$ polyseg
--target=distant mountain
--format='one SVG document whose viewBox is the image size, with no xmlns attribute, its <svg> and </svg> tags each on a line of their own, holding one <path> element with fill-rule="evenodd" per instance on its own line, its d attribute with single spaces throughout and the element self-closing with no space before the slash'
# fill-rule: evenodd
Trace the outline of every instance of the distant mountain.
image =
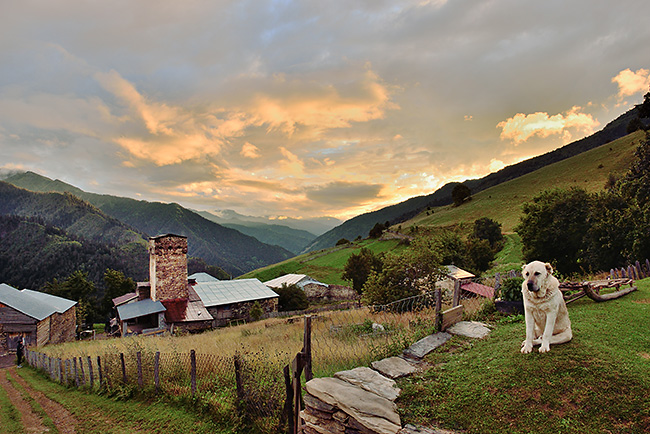
<svg viewBox="0 0 650 434">
<path fill-rule="evenodd" d="M 248 223 L 276 225 L 285 226 L 294 229 L 308 232 L 318 236 L 328 231 L 341 224 L 342 221 L 333 217 L 323 217 L 304 219 L 297 219 L 285 217 L 275 218 L 263 216 L 259 217 L 242 215 L 232 210 L 215 210 L 211 211 L 196 211 L 202 216 L 217 223 L 224 225 L 244 225 L 254 227 Z"/>
<path fill-rule="evenodd" d="M 287 226 L 279 225 L 273 225 L 261 223 L 253 223 L 247 222 L 242 224 L 223 223 L 222 225 L 229 228 L 234 229 L 244 234 L 254 237 L 260 241 L 267 244 L 280 246 L 288 250 L 294 254 L 298 254 L 304 250 L 317 236 L 307 231 L 294 229 Z"/>
<path fill-rule="evenodd" d="M 608 124 L 601 130 L 587 137 L 547 153 L 504 168 L 496 172 L 479 179 L 469 180 L 462 182 L 471 189 L 473 194 L 534 171 L 546 166 L 579 154 L 627 135 L 627 125 L 634 119 L 638 118 L 638 108 L 634 107 Z M 334 246 L 338 240 L 344 238 L 352 241 L 359 236 L 365 238 L 376 223 L 384 223 L 397 224 L 414 216 L 429 206 L 440 206 L 452 203 L 451 194 L 453 187 L 459 183 L 450 183 L 431 194 L 412 198 L 398 204 L 357 216 L 349 220 L 316 238 L 305 251 L 314 251 Z"/>
<path fill-rule="evenodd" d="M 154 236 L 165 233 L 171 233 L 188 236 L 188 255 L 201 258 L 211 265 L 216 265 L 236 276 L 257 268 L 282 261 L 295 255 L 282 247 L 265 244 L 252 237 L 222 226 L 206 219 L 197 214 L 174 203 L 149 202 L 114 196 L 89 193 L 58 180 L 53 180 L 31 172 L 24 172 L 7 177 L 5 182 L 30 190 L 44 192 L 50 191 L 71 193 L 70 197 L 76 196 L 88 202 L 106 214 L 148 235 Z"/>
</svg>

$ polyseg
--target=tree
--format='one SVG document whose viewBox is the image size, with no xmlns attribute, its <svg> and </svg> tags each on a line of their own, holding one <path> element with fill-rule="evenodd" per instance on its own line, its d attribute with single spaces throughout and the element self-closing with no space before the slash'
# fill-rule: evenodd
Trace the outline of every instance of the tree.
<svg viewBox="0 0 650 434">
<path fill-rule="evenodd" d="M 381 272 L 372 272 L 363 289 L 364 302 L 371 305 L 383 305 L 412 296 L 431 291 L 435 286 L 435 282 L 445 275 L 440 265 L 440 256 L 434 244 L 427 239 L 420 238 L 413 241 L 412 247 L 400 254 L 388 253 L 383 257 Z"/>
<path fill-rule="evenodd" d="M 345 238 L 341 238 L 336 242 L 336 246 L 344 245 L 349 244 L 350 244 L 350 241 Z"/>
<path fill-rule="evenodd" d="M 474 221 L 473 231 L 469 238 L 472 238 L 482 240 L 487 240 L 492 249 L 497 249 L 503 240 L 503 235 L 501 231 L 501 224 L 494 220 L 487 217 L 483 217 Z"/>
<path fill-rule="evenodd" d="M 464 184 L 460 183 L 455 185 L 452 191 L 452 199 L 455 206 L 459 206 L 471 197 L 471 189 Z"/>
<path fill-rule="evenodd" d="M 373 271 L 377 272 L 381 270 L 382 260 L 370 250 L 366 248 L 362 248 L 358 254 L 352 254 L 348 259 L 345 265 L 342 280 L 351 281 L 353 288 L 358 294 L 362 294 L 362 289 L 369 276 Z"/>
<path fill-rule="evenodd" d="M 259 302 L 260 301 L 255 301 L 251 308 L 249 312 L 249 315 L 252 321 L 257 321 L 261 319 L 264 313 L 264 312 Z"/>
<path fill-rule="evenodd" d="M 523 212 L 520 222 L 514 230 L 522 237 L 523 253 L 525 261 L 538 260 L 553 263 L 556 269 L 563 274 L 568 274 L 580 271 L 581 267 L 580 259 L 583 247 L 583 242 L 589 229 L 589 223 L 586 216 L 591 206 L 592 199 L 586 191 L 578 188 L 567 190 L 558 189 L 541 193 L 530 202 L 523 204 Z"/>
<path fill-rule="evenodd" d="M 650 116 L 650 92 L 649 92 L 644 95 L 644 102 L 640 105 L 638 106 L 639 110 L 639 118 L 649 118 Z"/>
<path fill-rule="evenodd" d="M 104 276 L 104 280 L 105 288 L 104 295 L 102 298 L 100 313 L 105 316 L 110 315 L 113 305 L 112 300 L 115 298 L 125 294 L 135 292 L 136 288 L 136 284 L 131 278 L 127 278 L 122 272 L 110 269 L 106 269 Z"/>
<path fill-rule="evenodd" d="M 384 224 L 380 223 L 376 223 L 372 229 L 370 230 L 369 235 L 370 238 L 379 238 L 387 227 Z"/>
<path fill-rule="evenodd" d="M 279 288 L 275 288 L 274 291 L 279 295 L 278 304 L 278 311 L 288 311 L 303 310 L 308 308 L 309 302 L 305 293 L 300 287 L 294 284 L 288 285 L 285 283 Z"/>
<path fill-rule="evenodd" d="M 79 270 L 72 273 L 65 281 L 61 282 L 56 279 L 46 284 L 45 288 L 48 293 L 71 300 L 79 302 L 76 311 L 78 325 L 92 323 L 96 314 L 96 309 L 95 307 L 96 301 L 94 297 L 95 287 L 93 283 L 88 279 L 88 274 Z"/>
<path fill-rule="evenodd" d="M 468 260 L 467 264 L 469 269 L 477 274 L 478 274 L 489 269 L 496 256 L 495 251 L 490 244 L 488 240 L 482 239 L 470 239 L 467 243 L 467 258 Z"/>
</svg>

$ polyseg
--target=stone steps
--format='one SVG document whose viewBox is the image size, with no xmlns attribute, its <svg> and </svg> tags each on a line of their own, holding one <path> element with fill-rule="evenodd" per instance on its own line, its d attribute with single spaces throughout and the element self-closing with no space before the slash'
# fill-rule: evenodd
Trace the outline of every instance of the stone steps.
<svg viewBox="0 0 650 434">
<path fill-rule="evenodd" d="M 490 332 L 486 325 L 476 322 L 462 321 L 449 328 L 446 332 L 435 333 L 420 340 L 404 350 L 401 356 L 390 357 L 370 363 L 372 368 L 360 367 L 351 370 L 338 372 L 332 377 L 313 379 L 306 383 L 304 396 L 305 408 L 302 413 L 304 423 L 302 431 L 306 434 L 454 434 L 450 431 L 433 429 L 409 425 L 402 427 L 395 402 L 400 392 L 394 379 L 408 376 L 420 370 L 421 360 L 428 354 L 444 344 L 455 334 L 476 338 L 484 338 Z"/>
</svg>

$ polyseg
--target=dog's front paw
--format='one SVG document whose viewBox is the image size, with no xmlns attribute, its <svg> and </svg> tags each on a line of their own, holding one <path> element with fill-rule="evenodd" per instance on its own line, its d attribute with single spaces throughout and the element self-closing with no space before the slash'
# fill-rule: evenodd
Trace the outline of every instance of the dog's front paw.
<svg viewBox="0 0 650 434">
<path fill-rule="evenodd" d="M 540 347 L 539 350 L 540 354 L 541 353 L 549 352 L 550 351 L 550 347 L 549 343 L 545 342 L 543 342 Z"/>
<path fill-rule="evenodd" d="M 522 344 L 521 352 L 522 354 L 526 354 L 531 353 L 533 347 L 531 342 L 523 341 Z"/>
</svg>

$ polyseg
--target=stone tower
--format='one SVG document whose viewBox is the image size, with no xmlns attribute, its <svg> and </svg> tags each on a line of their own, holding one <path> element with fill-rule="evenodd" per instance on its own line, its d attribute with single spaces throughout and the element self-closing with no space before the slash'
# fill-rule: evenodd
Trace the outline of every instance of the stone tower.
<svg viewBox="0 0 650 434">
<path fill-rule="evenodd" d="M 188 299 L 187 247 L 187 237 L 170 234 L 166 235 L 161 235 L 149 238 L 150 274 L 151 300 Z"/>
</svg>

